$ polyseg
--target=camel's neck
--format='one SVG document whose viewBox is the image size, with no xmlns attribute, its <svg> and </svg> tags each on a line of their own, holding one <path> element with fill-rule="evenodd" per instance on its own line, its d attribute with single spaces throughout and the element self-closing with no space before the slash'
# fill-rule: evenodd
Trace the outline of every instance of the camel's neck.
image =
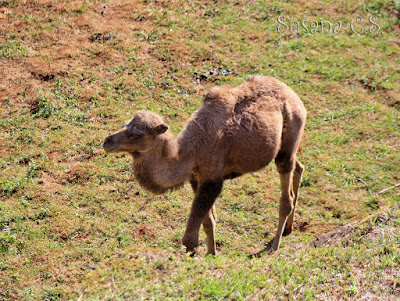
<svg viewBox="0 0 400 301">
<path fill-rule="evenodd" d="M 150 152 L 143 154 L 132 154 L 133 158 L 133 162 L 134 174 L 140 185 L 147 190 L 157 194 L 161 194 L 167 191 L 181 186 L 191 175 L 194 163 L 192 156 L 179 156 L 179 149 L 177 141 L 172 136 L 168 136 L 162 141 L 160 141 L 160 148 L 157 147 L 158 151 Z"/>
</svg>

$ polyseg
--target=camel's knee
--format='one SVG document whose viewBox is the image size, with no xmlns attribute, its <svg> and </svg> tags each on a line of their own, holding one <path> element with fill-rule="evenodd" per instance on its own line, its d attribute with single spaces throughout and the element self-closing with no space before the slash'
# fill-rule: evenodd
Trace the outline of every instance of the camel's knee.
<svg viewBox="0 0 400 301">
<path fill-rule="evenodd" d="M 203 228 L 205 233 L 210 233 L 214 231 L 215 227 L 215 221 L 214 221 L 211 219 L 206 219 L 203 223 Z"/>
<path fill-rule="evenodd" d="M 207 235 L 214 232 L 215 227 L 216 225 L 216 221 L 213 214 L 211 208 L 209 212 L 209 213 L 203 221 L 203 227 L 204 231 Z"/>
<path fill-rule="evenodd" d="M 214 231 L 216 223 L 216 214 L 214 206 L 209 210 L 209 211 L 207 215 L 203 221 L 203 226 L 205 233 L 209 233 Z"/>
<path fill-rule="evenodd" d="M 206 234 L 214 233 L 215 225 L 216 224 L 215 220 L 210 218 L 211 219 L 205 219 L 203 223 L 203 229 Z"/>
</svg>

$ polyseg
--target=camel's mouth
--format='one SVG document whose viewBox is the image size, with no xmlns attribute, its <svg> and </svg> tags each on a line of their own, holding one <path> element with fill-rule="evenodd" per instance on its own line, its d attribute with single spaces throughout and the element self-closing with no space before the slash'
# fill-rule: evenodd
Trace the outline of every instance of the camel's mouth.
<svg viewBox="0 0 400 301">
<path fill-rule="evenodd" d="M 103 148 L 106 153 L 111 153 L 118 152 L 118 148 L 117 147 L 113 147 L 109 148 L 111 147 L 105 147 L 103 144 Z"/>
<path fill-rule="evenodd" d="M 134 152 L 132 152 L 130 153 L 133 159 L 137 159 L 140 158 L 140 153 L 136 151 Z"/>
</svg>

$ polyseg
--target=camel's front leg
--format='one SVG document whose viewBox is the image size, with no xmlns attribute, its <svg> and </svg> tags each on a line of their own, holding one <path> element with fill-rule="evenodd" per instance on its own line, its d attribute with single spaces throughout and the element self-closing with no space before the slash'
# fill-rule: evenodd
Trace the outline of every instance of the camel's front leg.
<svg viewBox="0 0 400 301">
<path fill-rule="evenodd" d="M 207 254 L 215 255 L 216 253 L 216 248 L 214 232 L 215 232 L 216 218 L 217 220 L 216 214 L 215 207 L 214 204 L 207 214 L 203 221 L 203 226 L 205 234 L 206 232 L 207 242 Z"/>
<path fill-rule="evenodd" d="M 223 184 L 223 180 L 215 180 L 213 181 L 206 181 L 199 184 L 197 191 L 196 196 L 193 202 L 185 233 L 182 242 L 186 247 L 188 252 L 194 252 L 198 245 L 199 235 L 199 229 L 203 221 L 210 210 L 211 210 L 215 200 L 221 192 Z M 214 251 L 215 253 L 215 246 Z"/>
</svg>

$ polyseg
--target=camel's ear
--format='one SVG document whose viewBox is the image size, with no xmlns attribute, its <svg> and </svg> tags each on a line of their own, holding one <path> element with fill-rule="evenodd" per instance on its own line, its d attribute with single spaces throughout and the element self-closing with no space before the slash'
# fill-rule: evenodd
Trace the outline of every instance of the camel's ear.
<svg viewBox="0 0 400 301">
<path fill-rule="evenodd" d="M 159 135 L 167 131 L 168 129 L 168 125 L 164 124 L 160 124 L 156 126 L 155 126 L 152 131 L 152 134 L 155 135 Z"/>
<path fill-rule="evenodd" d="M 206 102 L 211 102 L 217 99 L 218 99 L 219 95 L 220 95 L 218 87 L 212 87 L 207 93 L 203 95 L 203 100 L 206 104 Z"/>
</svg>

